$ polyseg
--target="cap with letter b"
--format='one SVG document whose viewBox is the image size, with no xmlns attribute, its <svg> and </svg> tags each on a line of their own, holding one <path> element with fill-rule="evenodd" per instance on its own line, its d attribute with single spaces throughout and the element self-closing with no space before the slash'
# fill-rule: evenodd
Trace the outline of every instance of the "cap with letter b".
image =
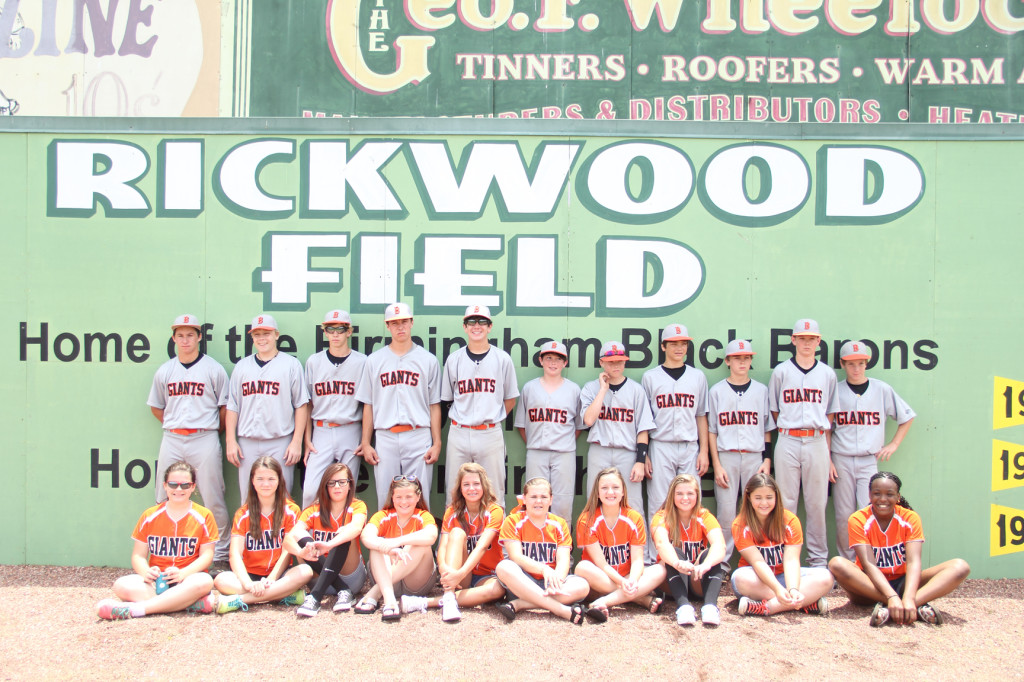
<svg viewBox="0 0 1024 682">
<path fill-rule="evenodd" d="M 409 319 L 413 318 L 412 312 L 410 306 L 403 302 L 397 302 L 387 306 L 384 313 L 386 323 L 394 320 Z"/>
<path fill-rule="evenodd" d="M 351 317 L 347 311 L 339 309 L 335 309 L 326 313 L 322 325 L 323 327 L 334 325 L 347 324 L 351 324 Z"/>
<path fill-rule="evenodd" d="M 755 355 L 755 353 L 750 342 L 743 339 L 734 339 L 727 344 L 725 356 L 728 357 L 738 355 Z"/>
<path fill-rule="evenodd" d="M 841 348 L 840 353 L 840 357 L 842 361 L 855 360 L 863 360 L 870 361 L 871 357 L 871 351 L 862 341 L 847 341 Z"/>
<path fill-rule="evenodd" d="M 179 327 L 191 327 L 201 331 L 202 327 L 202 323 L 197 316 L 189 314 L 186 314 L 177 316 L 171 326 L 173 331 Z"/>
<path fill-rule="evenodd" d="M 805 318 L 797 321 L 793 329 L 792 336 L 821 336 L 818 323 L 814 319 Z"/>
<path fill-rule="evenodd" d="M 691 341 L 692 339 L 689 335 L 686 327 L 682 325 L 673 323 L 666 326 L 662 332 L 661 342 L 676 341 Z"/>
<path fill-rule="evenodd" d="M 618 341 L 608 341 L 603 344 L 601 348 L 599 359 L 607 359 L 614 360 L 623 359 L 628 360 L 628 354 L 623 344 Z"/>
<path fill-rule="evenodd" d="M 277 331 L 278 329 L 275 318 L 267 314 L 263 314 L 253 318 L 249 334 L 258 330 L 264 330 Z"/>
<path fill-rule="evenodd" d="M 552 353 L 559 355 L 568 360 L 567 350 L 565 345 L 556 341 L 551 341 L 543 344 L 539 350 L 538 357 L 543 357 L 545 354 Z"/>
<path fill-rule="evenodd" d="M 472 317 L 481 317 L 491 321 L 492 319 L 489 307 L 485 305 L 469 305 L 466 309 L 463 319 L 465 320 Z"/>
</svg>

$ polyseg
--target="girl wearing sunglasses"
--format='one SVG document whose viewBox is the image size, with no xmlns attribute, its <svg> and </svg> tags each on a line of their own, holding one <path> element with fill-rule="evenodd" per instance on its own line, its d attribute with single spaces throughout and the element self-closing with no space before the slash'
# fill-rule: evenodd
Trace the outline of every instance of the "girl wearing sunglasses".
<svg viewBox="0 0 1024 682">
<path fill-rule="evenodd" d="M 118 598 L 101 600 L 97 606 L 98 617 L 109 620 L 121 620 L 159 613 L 169 613 L 184 610 L 192 612 L 211 613 L 217 605 L 211 593 L 213 580 L 206 571 L 213 559 L 215 542 L 220 538 L 212 512 L 189 499 L 195 487 L 196 469 L 186 462 L 175 462 L 165 470 L 163 484 L 168 500 L 146 510 L 140 518 L 132 535 L 135 543 L 130 562 L 135 573 L 119 578 L 114 584 L 113 589 Z"/>
<path fill-rule="evenodd" d="M 364 502 L 355 498 L 355 481 L 348 466 L 341 463 L 329 464 L 322 477 L 315 502 L 304 510 L 292 531 L 285 539 L 285 549 L 307 562 L 303 567 L 309 576 L 319 575 L 313 588 L 297 611 L 298 615 L 309 617 L 315 616 L 325 595 L 332 592 L 337 595 L 333 609 L 336 612 L 351 610 L 353 594 L 361 590 L 366 580 L 367 574 L 360 549 L 359 538 L 367 519 L 367 508 Z"/>
<path fill-rule="evenodd" d="M 357 613 L 368 614 L 375 612 L 379 600 L 383 600 L 382 620 L 388 622 L 400 620 L 401 615 L 397 595 L 427 596 L 437 581 L 437 571 L 431 548 L 438 536 L 436 521 L 428 510 L 419 480 L 414 476 L 399 475 L 393 478 L 383 508 L 371 517 L 361 534 L 362 542 L 369 550 L 369 565 L 376 583 L 354 608 Z"/>
</svg>

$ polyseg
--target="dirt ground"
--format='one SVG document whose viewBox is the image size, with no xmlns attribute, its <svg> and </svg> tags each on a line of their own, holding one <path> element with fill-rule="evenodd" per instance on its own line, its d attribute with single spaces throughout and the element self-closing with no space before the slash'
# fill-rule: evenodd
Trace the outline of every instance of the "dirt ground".
<svg viewBox="0 0 1024 682">
<path fill-rule="evenodd" d="M 97 620 L 93 605 L 112 594 L 110 585 L 125 569 L 28 566 L 0 566 L 0 680 L 48 679 L 379 679 L 406 674 L 413 678 L 456 680 L 643 679 L 807 679 L 990 680 L 1024 679 L 1021 645 L 1024 640 L 1024 580 L 970 580 L 953 595 L 935 603 L 946 619 L 941 627 L 924 625 L 868 627 L 868 609 L 851 605 L 840 590 L 829 595 L 831 613 L 826 618 L 797 614 L 765 619 L 737 615 L 737 601 L 726 586 L 720 599 L 723 625 L 715 629 L 700 626 L 684 629 L 675 624 L 672 600 L 656 617 L 636 607 L 614 608 L 607 624 L 575 626 L 543 613 L 524 613 L 509 625 L 491 608 L 464 609 L 461 624 L 443 624 L 438 611 L 404 616 L 398 624 L 383 624 L 378 615 L 333 614 L 328 600 L 317 618 L 298 620 L 292 607 L 264 605 L 220 616 L 180 614 L 114 622 Z"/>
</svg>

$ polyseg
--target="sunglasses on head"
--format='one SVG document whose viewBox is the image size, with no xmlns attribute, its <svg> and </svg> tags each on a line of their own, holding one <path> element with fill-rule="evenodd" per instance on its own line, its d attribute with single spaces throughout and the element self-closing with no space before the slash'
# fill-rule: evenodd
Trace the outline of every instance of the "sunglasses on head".
<svg viewBox="0 0 1024 682">
<path fill-rule="evenodd" d="M 180 489 L 184 490 L 192 488 L 196 484 L 193 482 L 169 482 L 164 483 L 171 489 Z"/>
<path fill-rule="evenodd" d="M 419 480 L 417 476 L 413 475 L 398 475 L 392 478 L 393 482 L 407 481 L 419 484 Z"/>
<path fill-rule="evenodd" d="M 340 488 L 344 486 L 349 484 L 350 480 L 348 479 L 337 479 L 335 480 L 331 480 L 327 482 L 326 487 L 329 488 L 337 487 Z"/>
</svg>

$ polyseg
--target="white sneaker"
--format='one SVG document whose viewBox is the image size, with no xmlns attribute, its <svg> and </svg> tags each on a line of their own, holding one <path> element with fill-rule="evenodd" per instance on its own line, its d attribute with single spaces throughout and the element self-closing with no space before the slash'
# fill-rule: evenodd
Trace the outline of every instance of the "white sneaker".
<svg viewBox="0 0 1024 682">
<path fill-rule="evenodd" d="M 690 604 L 685 604 L 677 608 L 676 612 L 677 624 L 681 626 L 693 626 L 696 622 L 696 616 L 694 607 Z"/>
<path fill-rule="evenodd" d="M 454 593 L 446 593 L 441 600 L 442 622 L 458 622 L 461 618 L 461 614 Z"/>
<path fill-rule="evenodd" d="M 408 595 L 401 595 L 401 611 L 406 614 L 418 612 L 426 613 L 427 609 L 427 598 L 423 597 Z"/>
<path fill-rule="evenodd" d="M 704 625 L 711 625 L 715 626 L 720 625 L 721 620 L 719 608 L 715 605 L 711 604 L 704 604 L 701 609 L 701 620 Z"/>
<path fill-rule="evenodd" d="M 351 610 L 352 606 L 352 592 L 346 589 L 344 589 L 337 593 L 337 598 L 333 607 L 333 612 L 346 612 Z"/>
<path fill-rule="evenodd" d="M 308 594 L 305 598 L 301 606 L 297 607 L 296 614 L 300 616 L 311 617 L 316 615 L 320 609 L 320 603 L 312 594 Z"/>
</svg>

